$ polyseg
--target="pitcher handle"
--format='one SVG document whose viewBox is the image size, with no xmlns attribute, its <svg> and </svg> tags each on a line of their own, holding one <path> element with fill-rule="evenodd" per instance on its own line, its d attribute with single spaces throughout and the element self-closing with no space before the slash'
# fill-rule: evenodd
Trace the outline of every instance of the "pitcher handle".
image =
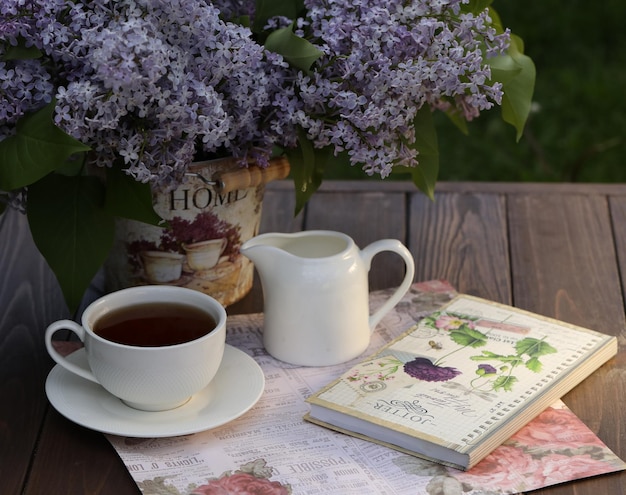
<svg viewBox="0 0 626 495">
<path fill-rule="evenodd" d="M 377 254 L 384 251 L 390 251 L 395 253 L 402 257 L 405 263 L 406 270 L 404 278 L 400 285 L 378 310 L 369 317 L 369 325 L 371 333 L 383 317 L 387 313 L 397 304 L 408 291 L 413 281 L 415 270 L 414 260 L 410 252 L 399 240 L 393 239 L 381 239 L 370 244 L 361 250 L 361 257 L 365 264 L 368 271 L 370 269 L 372 258 Z"/>
</svg>

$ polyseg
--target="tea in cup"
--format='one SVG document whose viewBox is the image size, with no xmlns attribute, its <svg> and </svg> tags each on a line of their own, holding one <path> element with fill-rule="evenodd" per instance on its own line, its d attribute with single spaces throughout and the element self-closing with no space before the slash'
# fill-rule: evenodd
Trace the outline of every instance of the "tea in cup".
<svg viewBox="0 0 626 495">
<path fill-rule="evenodd" d="M 53 323 L 46 329 L 45 340 L 48 353 L 61 367 L 86 379 L 97 383 L 132 408 L 148 411 L 161 411 L 175 408 L 184 404 L 196 393 L 208 386 L 217 372 L 223 358 L 226 328 L 226 311 L 218 301 L 201 292 L 174 286 L 144 286 L 125 289 L 103 296 L 88 306 L 83 313 L 80 325 L 70 320 L 61 320 Z M 53 346 L 52 337 L 58 330 L 71 330 L 83 341 L 89 369 L 65 359 Z"/>
</svg>

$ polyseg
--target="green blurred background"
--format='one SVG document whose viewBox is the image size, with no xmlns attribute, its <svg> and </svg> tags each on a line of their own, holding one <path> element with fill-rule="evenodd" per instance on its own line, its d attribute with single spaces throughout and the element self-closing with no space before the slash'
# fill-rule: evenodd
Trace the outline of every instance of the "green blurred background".
<svg viewBox="0 0 626 495">
<path fill-rule="evenodd" d="M 526 53 L 534 60 L 537 72 L 533 109 L 522 139 L 516 144 L 514 129 L 499 120 L 499 107 L 484 114 L 469 125 L 470 136 L 463 135 L 443 114 L 436 117 L 440 152 L 440 180 L 507 181 L 626 182 L 626 168 L 623 161 L 626 156 L 626 37 L 623 26 L 626 21 L 626 2 L 622 0 L 603 0 L 596 2 L 573 0 L 566 2 L 554 0 L 523 1 L 519 0 L 496 0 L 493 5 L 502 18 L 503 24 L 524 40 Z"/>
</svg>

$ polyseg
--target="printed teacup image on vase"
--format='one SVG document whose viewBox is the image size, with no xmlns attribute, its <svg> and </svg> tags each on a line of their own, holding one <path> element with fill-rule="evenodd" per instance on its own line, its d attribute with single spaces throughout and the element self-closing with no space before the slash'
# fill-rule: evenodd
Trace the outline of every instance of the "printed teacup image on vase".
<svg viewBox="0 0 626 495">
<path fill-rule="evenodd" d="M 240 245 L 259 233 L 264 183 L 237 182 L 237 188 L 225 190 L 207 183 L 207 179 L 216 180 L 226 171 L 242 171 L 241 164 L 234 160 L 210 160 L 197 163 L 185 181 L 173 190 L 153 190 L 152 201 L 154 210 L 163 220 L 156 225 L 120 218 L 115 222 L 115 238 L 104 266 L 105 291 L 109 292 L 135 286 L 150 284 L 167 284 L 198 290 L 214 297 L 221 303 L 228 306 L 243 298 L 252 289 L 254 270 L 252 262 L 240 253 Z M 180 271 L 178 265 L 182 255 Z"/>
<path fill-rule="evenodd" d="M 226 305 L 234 302 L 238 287 L 243 285 L 242 280 L 246 279 L 251 263 L 239 251 L 241 244 L 241 235 L 239 226 L 219 219 L 210 212 L 205 212 L 190 220 L 180 217 L 170 219 L 166 228 L 147 231 L 140 229 L 136 231 L 134 237 L 127 233 L 129 238 L 125 243 L 122 263 L 128 267 L 127 273 L 129 277 L 127 283 L 134 286 L 143 285 L 173 285 L 201 291 L 214 297 Z"/>
<path fill-rule="evenodd" d="M 189 282 L 190 276 L 184 277 L 184 273 L 209 280 L 217 278 L 224 271 L 218 272 L 214 269 L 219 263 L 228 263 L 228 258 L 222 256 L 229 242 L 226 238 L 219 238 L 187 244 L 182 243 L 183 253 L 159 250 L 146 250 L 139 253 L 144 280 L 151 284 L 164 284 L 183 285 Z"/>
<path fill-rule="evenodd" d="M 216 266 L 227 245 L 227 238 L 221 238 L 198 242 L 190 244 L 184 244 L 183 247 L 186 253 L 186 260 L 190 269 L 194 271 L 201 271 L 210 269 Z"/>
<path fill-rule="evenodd" d="M 185 258 L 184 254 L 169 252 L 148 250 L 140 253 L 141 259 L 143 266 L 145 279 L 152 284 L 158 284 L 175 282 L 181 278 L 182 274 L 183 265 Z"/>
</svg>

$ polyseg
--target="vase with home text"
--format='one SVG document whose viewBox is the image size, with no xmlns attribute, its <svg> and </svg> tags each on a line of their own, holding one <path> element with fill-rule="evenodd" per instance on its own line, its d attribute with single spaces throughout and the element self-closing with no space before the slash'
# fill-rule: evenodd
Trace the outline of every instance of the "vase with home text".
<svg viewBox="0 0 626 495">
<path fill-rule="evenodd" d="M 267 169 L 260 169 L 254 165 L 243 169 L 233 158 L 193 163 L 190 167 L 185 181 L 172 191 L 153 191 L 153 208 L 167 222 L 162 228 L 131 220 L 121 219 L 117 220 L 114 246 L 104 267 L 106 290 L 111 291 L 131 286 L 162 284 L 174 285 L 198 290 L 212 296 L 225 306 L 232 304 L 245 296 L 252 287 L 254 269 L 252 263 L 240 253 L 239 248 L 244 242 L 258 234 L 261 217 L 263 195 L 266 181 L 284 177 L 288 173 L 289 165 L 285 158 L 273 159 Z"/>
</svg>

